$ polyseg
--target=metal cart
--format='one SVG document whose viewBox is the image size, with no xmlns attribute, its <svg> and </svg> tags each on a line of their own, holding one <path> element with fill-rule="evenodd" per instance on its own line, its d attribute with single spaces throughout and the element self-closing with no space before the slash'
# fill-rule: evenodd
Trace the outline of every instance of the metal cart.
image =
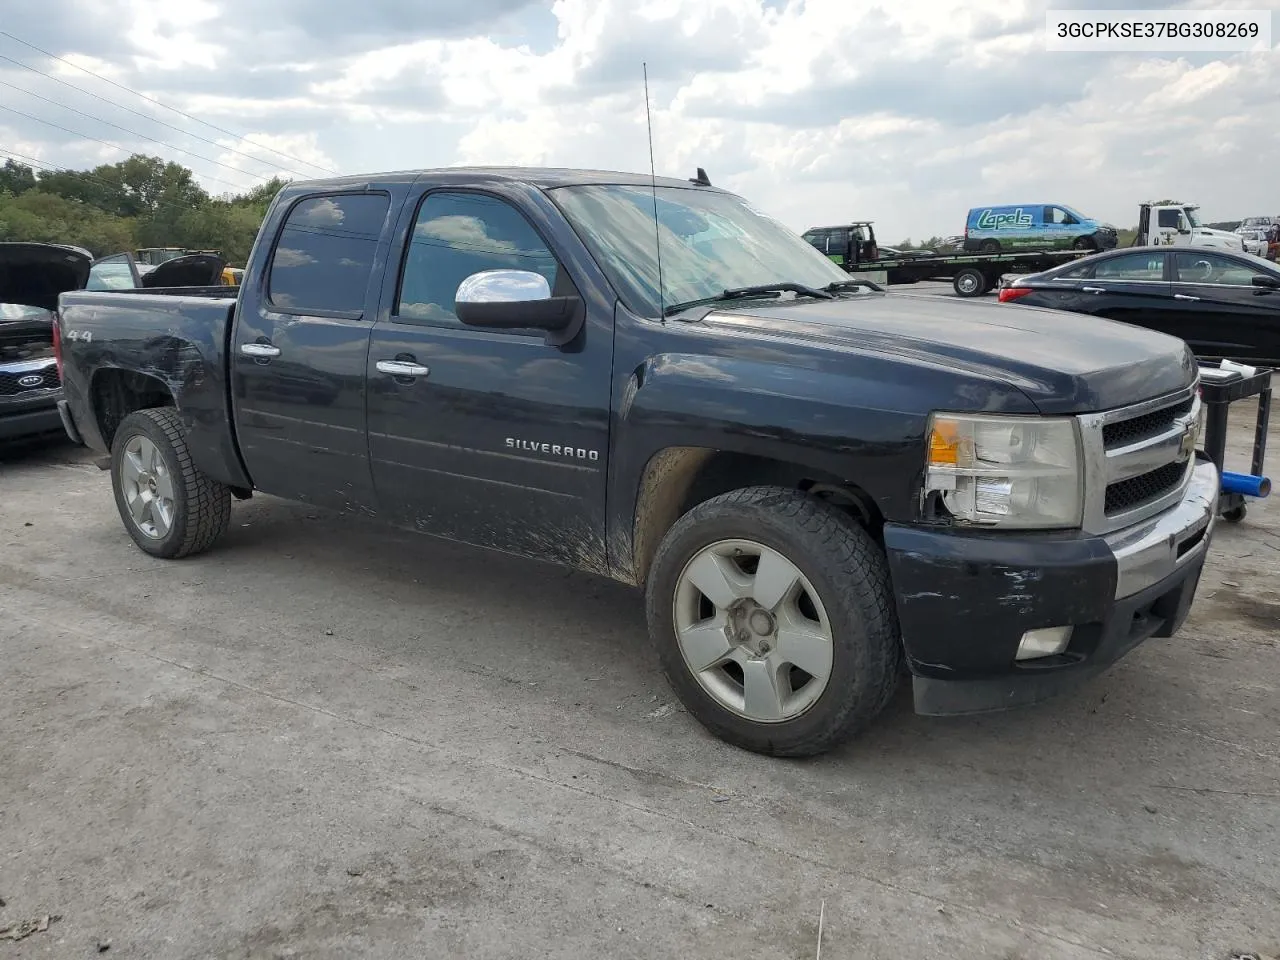
<svg viewBox="0 0 1280 960">
<path fill-rule="evenodd" d="M 1259 369 L 1246 376 L 1237 370 L 1201 366 L 1201 396 L 1206 409 L 1204 451 L 1217 467 L 1222 478 L 1218 506 L 1218 511 L 1224 520 L 1235 523 L 1243 520 L 1247 512 L 1247 498 L 1259 498 L 1269 496 L 1270 482 L 1264 472 L 1271 400 L 1271 369 Z M 1224 466 L 1228 428 L 1229 407 L 1232 402 L 1257 396 L 1258 404 L 1250 474 L 1238 474 L 1225 471 Z"/>
</svg>

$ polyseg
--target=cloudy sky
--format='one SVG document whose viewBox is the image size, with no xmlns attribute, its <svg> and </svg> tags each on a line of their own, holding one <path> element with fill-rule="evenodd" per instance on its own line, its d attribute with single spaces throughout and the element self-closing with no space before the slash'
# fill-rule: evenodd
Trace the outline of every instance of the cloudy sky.
<svg viewBox="0 0 1280 960">
<path fill-rule="evenodd" d="M 960 233 L 968 207 L 999 202 L 1062 202 L 1125 227 L 1135 222 L 1138 201 L 1173 196 L 1201 204 L 1208 220 L 1280 213 L 1280 50 L 1234 55 L 1060 53 L 1045 51 L 1045 8 L 1277 8 L 1280 0 L 1196 2 L 981 0 L 553 0 L 8 0 L 0 26 L 0 151 L 76 168 L 123 159 L 129 150 L 157 154 L 192 166 L 212 193 L 253 185 L 283 169 L 294 177 L 475 163 L 583 166 L 645 171 L 648 165 L 641 63 L 648 62 L 658 173 L 691 177 L 696 167 L 798 230 L 821 223 L 872 218 L 883 242 Z M 126 90 L 185 112 L 190 119 Z"/>
</svg>

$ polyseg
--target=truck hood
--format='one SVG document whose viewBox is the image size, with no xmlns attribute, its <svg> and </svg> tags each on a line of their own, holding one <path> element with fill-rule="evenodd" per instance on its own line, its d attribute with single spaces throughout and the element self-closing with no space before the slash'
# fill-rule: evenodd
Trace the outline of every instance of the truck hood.
<svg viewBox="0 0 1280 960">
<path fill-rule="evenodd" d="M 86 251 L 79 248 L 56 244 L 34 243 L 0 243 L 0 303 L 19 304 L 53 310 L 57 307 L 59 293 L 82 289 L 87 282 L 93 257 Z"/>
<path fill-rule="evenodd" d="M 1074 313 L 1022 305 L 920 295 L 872 293 L 828 301 L 801 299 L 768 305 L 752 305 L 708 312 L 702 321 L 711 327 L 823 345 L 833 349 L 879 353 L 1004 381 L 1022 392 L 1044 414 L 1098 412 L 1182 390 L 1194 382 L 1199 372 L 1193 353 L 1182 340 L 1134 326 Z"/>
</svg>

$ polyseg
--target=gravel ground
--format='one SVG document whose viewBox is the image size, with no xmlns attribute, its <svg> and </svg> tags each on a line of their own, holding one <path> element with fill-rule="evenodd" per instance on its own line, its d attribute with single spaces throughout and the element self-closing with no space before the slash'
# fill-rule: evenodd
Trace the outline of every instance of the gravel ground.
<svg viewBox="0 0 1280 960">
<path fill-rule="evenodd" d="M 1190 622 L 1175 639 L 1149 641 L 1086 689 L 1033 709 L 954 721 L 915 717 L 906 688 L 868 736 L 833 755 L 807 762 L 774 761 L 737 751 L 706 735 L 673 701 L 647 649 L 640 596 L 610 582 L 438 542 L 263 497 L 236 505 L 232 531 L 215 551 L 177 563 L 152 560 L 133 547 L 116 516 L 108 479 L 81 449 L 62 444 L 0 451 L 0 768 L 0 925 L 53 914 L 49 928 L 0 947 L 0 958 L 107 957 L 252 960 L 283 957 L 813 958 L 822 916 L 824 958 L 1223 958 L 1234 948 L 1280 955 L 1280 586 L 1280 510 L 1262 501 L 1239 526 L 1221 525 Z M 1242 466 L 1252 410 L 1236 413 L 1232 463 Z"/>
</svg>

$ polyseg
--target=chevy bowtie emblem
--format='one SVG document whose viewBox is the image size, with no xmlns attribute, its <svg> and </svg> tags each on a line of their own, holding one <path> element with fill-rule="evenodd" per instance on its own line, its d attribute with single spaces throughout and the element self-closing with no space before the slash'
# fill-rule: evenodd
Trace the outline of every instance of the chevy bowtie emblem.
<svg viewBox="0 0 1280 960">
<path fill-rule="evenodd" d="M 1195 450 L 1195 434 L 1193 426 L 1190 422 L 1184 425 L 1184 431 L 1179 443 L 1179 459 L 1185 460 L 1193 455 Z"/>
</svg>

